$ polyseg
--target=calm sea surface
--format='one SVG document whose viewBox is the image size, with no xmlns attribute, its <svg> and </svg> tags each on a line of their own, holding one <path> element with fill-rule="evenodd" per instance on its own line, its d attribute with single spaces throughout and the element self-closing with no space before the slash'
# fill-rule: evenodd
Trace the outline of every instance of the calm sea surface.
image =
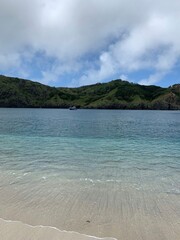
<svg viewBox="0 0 180 240">
<path fill-rule="evenodd" d="M 119 202 L 126 210 L 130 220 L 131 192 L 135 196 L 155 196 L 151 201 L 160 200 L 160 196 L 175 197 L 174 211 L 179 215 L 175 216 L 180 218 L 180 111 L 134 111 L 112 110 L 81 110 L 73 111 L 58 109 L 0 109 L 0 183 L 1 197 L 6 189 L 9 193 L 8 206 L 12 206 L 15 198 L 22 200 L 24 208 L 28 206 L 40 206 L 45 209 L 52 205 L 53 201 L 62 202 L 65 197 L 73 210 L 67 214 L 60 212 L 55 208 L 51 207 L 51 215 L 57 218 L 62 214 L 67 219 L 56 223 L 43 220 L 43 224 L 54 224 L 61 228 L 67 227 L 67 230 L 76 230 L 81 231 L 80 225 L 74 226 L 72 214 L 77 215 L 77 209 L 82 207 L 82 204 L 91 210 L 102 211 L 98 216 L 110 216 L 109 225 L 118 224 L 115 208 L 119 209 L 116 199 L 118 193 L 124 197 L 124 202 Z M 96 220 L 101 227 L 97 235 L 102 236 L 107 236 L 108 232 L 102 233 L 101 217 L 95 216 Z M 21 219 L 20 214 L 12 216 L 1 210 L 0 214 L 11 219 Z M 78 219 L 85 215 L 88 220 L 93 222 L 93 215 L 83 210 Z M 153 204 L 147 201 L 146 210 L 152 213 Z M 138 198 L 135 205 L 132 199 L 132 212 L 138 209 Z M 126 212 L 121 209 L 124 217 Z M 79 199 L 83 199 L 79 206 Z M 112 228 L 109 235 L 113 235 Z M 108 193 L 115 197 L 107 196 Z M 81 230 L 86 233 L 86 228 Z M 118 232 L 114 237 L 119 237 Z M 126 201 L 129 207 L 125 207 Z M 99 206 L 93 206 L 98 202 Z M 71 217 L 71 223 L 67 222 Z M 106 198 L 106 203 L 102 201 Z M 139 204 L 139 208 L 144 207 Z M 26 218 L 24 213 L 23 220 Z M 41 221 L 39 217 L 38 224 Z M 111 217 L 110 212 L 113 212 Z"/>
</svg>

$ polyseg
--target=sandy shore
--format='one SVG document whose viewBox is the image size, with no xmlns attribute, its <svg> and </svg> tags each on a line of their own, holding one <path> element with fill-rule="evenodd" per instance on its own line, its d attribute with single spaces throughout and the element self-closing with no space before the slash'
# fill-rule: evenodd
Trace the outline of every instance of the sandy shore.
<svg viewBox="0 0 180 240">
<path fill-rule="evenodd" d="M 149 191 L 142 190 L 137 188 L 131 184 L 116 184 L 112 182 L 83 185 L 77 184 L 69 183 L 56 186 L 44 181 L 39 185 L 37 184 L 30 188 L 23 184 L 22 185 L 12 182 L 12 184 L 6 183 L 5 178 L 2 178 L 0 189 L 0 240 L 85 240 L 106 239 L 110 240 L 114 239 L 123 240 L 179 240 L 180 232 L 180 201 L 179 194 L 175 192 L 167 193 L 158 191 L 159 188 Z"/>
<path fill-rule="evenodd" d="M 112 240 L 116 239 L 121 240 L 153 240 L 179 240 L 180 233 L 179 204 L 179 200 L 178 196 L 173 196 L 173 198 L 163 195 L 158 199 L 150 198 L 150 196 L 144 199 L 138 198 L 137 200 L 137 195 L 131 195 L 127 194 L 116 196 L 112 196 L 118 198 L 113 203 L 110 199 L 102 198 L 97 207 L 90 208 L 89 204 L 85 204 L 85 206 L 79 205 L 79 199 L 74 207 L 69 198 L 67 202 L 61 202 L 54 211 L 54 213 L 48 204 L 45 212 L 45 206 L 32 207 L 30 208 L 22 202 L 18 201 L 13 197 L 14 203 L 9 204 L 9 199 L 2 204 L 2 200 L 0 197 L 0 240 L 93 240 L 97 239 Z M 90 214 L 92 211 L 91 222 L 87 222 L 87 218 L 83 217 Z M 101 215 L 97 215 L 97 210 L 101 209 Z M 123 200 L 124 205 L 121 204 Z"/>
<path fill-rule="evenodd" d="M 53 227 L 45 226 L 33 226 L 16 221 L 11 221 L 0 219 L 0 239 L 3 240 L 32 240 L 83 240 L 101 240 L 99 239 L 106 240 L 115 240 L 115 238 L 98 238 L 74 232 L 61 231 L 58 229 Z"/>
</svg>

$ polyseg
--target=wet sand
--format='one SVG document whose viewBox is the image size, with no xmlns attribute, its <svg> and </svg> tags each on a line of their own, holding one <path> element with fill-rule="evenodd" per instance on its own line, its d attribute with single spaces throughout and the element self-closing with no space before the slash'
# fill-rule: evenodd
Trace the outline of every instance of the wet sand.
<svg viewBox="0 0 180 240">
<path fill-rule="evenodd" d="M 73 240 L 71 239 L 78 240 L 99 240 L 102 238 L 98 238 L 81 234 L 74 232 L 61 231 L 58 229 L 53 227 L 45 226 L 33 226 L 19 222 L 11 221 L 0 219 L 0 239 L 5 240 L 10 240 L 15 239 L 22 240 L 26 239 L 27 240 L 51 240 L 49 239 L 58 240 Z M 101 240 L 114 240 L 116 239 L 110 238 L 104 238 Z"/>
<path fill-rule="evenodd" d="M 131 185 L 127 185 L 108 183 L 107 185 L 97 184 L 90 187 L 84 188 L 77 187 L 74 191 L 69 191 L 66 187 L 66 192 L 57 194 L 55 190 L 47 186 L 46 190 L 43 188 L 28 192 L 28 189 L 24 190 L 19 186 L 19 190 L 12 185 L 0 188 L 0 239 L 3 240 L 42 240 L 54 240 L 58 239 L 67 240 L 86 240 L 99 238 L 125 240 L 179 240 L 180 232 L 180 201 L 179 194 L 172 194 L 144 191 L 137 189 Z"/>
</svg>

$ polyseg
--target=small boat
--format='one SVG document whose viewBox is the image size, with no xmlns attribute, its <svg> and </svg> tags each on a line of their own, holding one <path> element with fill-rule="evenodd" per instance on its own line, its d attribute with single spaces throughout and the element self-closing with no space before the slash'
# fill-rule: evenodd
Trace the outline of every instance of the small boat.
<svg viewBox="0 0 180 240">
<path fill-rule="evenodd" d="M 70 110 L 77 110 L 76 106 L 73 106 L 68 109 Z"/>
</svg>

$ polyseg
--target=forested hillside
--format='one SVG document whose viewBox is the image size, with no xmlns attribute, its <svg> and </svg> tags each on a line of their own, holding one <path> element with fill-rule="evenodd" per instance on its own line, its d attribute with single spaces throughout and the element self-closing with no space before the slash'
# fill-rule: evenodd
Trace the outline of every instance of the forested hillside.
<svg viewBox="0 0 180 240">
<path fill-rule="evenodd" d="M 110 109 L 180 109 L 180 83 L 167 88 L 163 88 L 156 86 L 144 86 L 127 82 L 129 81 L 116 80 L 106 83 L 99 83 L 92 85 L 75 88 L 59 88 L 51 87 L 35 82 L 27 80 L 2 76 L 1 74 L 0 79 L 0 107 L 12 107 L 53 108 L 67 108 L 73 105 L 79 108 L 87 108 Z"/>
</svg>

